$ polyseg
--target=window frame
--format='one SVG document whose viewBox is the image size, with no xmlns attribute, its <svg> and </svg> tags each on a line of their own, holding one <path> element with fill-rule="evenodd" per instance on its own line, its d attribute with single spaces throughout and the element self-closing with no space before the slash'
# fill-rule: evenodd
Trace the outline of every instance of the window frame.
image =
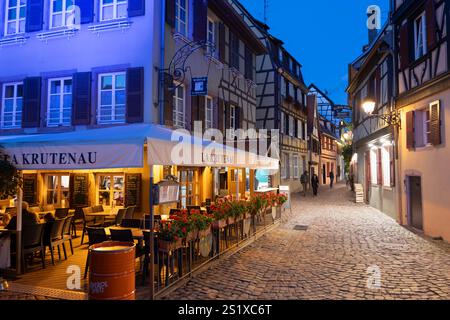
<svg viewBox="0 0 450 320">
<path fill-rule="evenodd" d="M 114 124 L 122 124 L 126 123 L 126 107 L 127 109 L 126 100 L 126 95 L 125 100 L 124 109 L 125 107 L 124 116 L 124 120 L 116 120 L 116 111 L 117 107 L 116 100 L 116 80 L 118 76 L 123 75 L 125 79 L 124 88 L 119 90 L 124 90 L 125 94 L 127 89 L 126 85 L 126 71 L 118 71 L 120 72 L 98 73 L 98 88 L 97 101 L 98 105 L 97 110 L 97 123 L 101 125 Z M 106 121 L 101 121 L 101 106 L 102 108 L 101 99 L 101 95 L 102 91 L 111 91 L 112 98 L 111 101 L 111 118 L 114 118 L 114 120 Z M 112 76 L 113 78 L 112 86 L 111 90 L 102 90 L 101 85 L 102 87 L 102 78 L 107 76 Z"/>
<path fill-rule="evenodd" d="M 100 173 L 96 174 L 96 204 L 108 208 L 114 208 L 112 207 L 122 208 L 125 206 L 126 184 L 125 173 L 118 172 L 116 173 Z M 118 177 L 123 179 L 123 184 L 122 189 L 116 190 L 114 186 L 110 187 L 110 189 L 100 189 L 100 181 L 101 177 L 109 177 L 111 184 L 111 180 L 114 184 L 114 178 Z M 109 205 L 107 204 L 100 204 L 100 192 L 105 192 L 109 193 L 109 197 L 110 201 Z M 114 204 L 114 194 L 117 192 L 122 193 L 123 197 L 123 205 L 118 205 Z"/>
<path fill-rule="evenodd" d="M 175 0 L 175 32 L 180 34 L 186 37 L 188 36 L 189 28 L 189 0 Z M 183 9 L 185 12 L 185 20 L 184 22 L 181 18 L 181 14 L 180 13 Z M 180 1 L 185 1 L 185 8 L 182 8 L 181 5 Z M 183 31 L 180 27 L 180 23 L 181 21 L 183 25 L 184 23 L 184 26 Z"/>
<path fill-rule="evenodd" d="M 299 160 L 299 156 L 295 154 L 293 156 L 293 161 L 292 159 L 293 165 L 293 177 L 294 179 L 298 179 L 300 176 L 299 171 L 300 173 L 299 167 L 300 169 Z"/>
<path fill-rule="evenodd" d="M 230 129 L 234 129 L 235 131 L 237 128 L 237 111 L 237 107 L 234 105 L 230 105 L 230 124 Z"/>
<path fill-rule="evenodd" d="M 62 198 L 64 191 L 68 191 L 68 196 L 64 198 L 66 206 L 69 205 L 71 189 L 70 191 L 70 174 L 66 173 L 48 173 L 50 174 L 45 174 L 44 180 L 45 188 L 45 196 L 44 203 L 47 205 L 56 205 L 56 207 L 58 207 L 62 206 L 62 202 L 63 198 Z M 56 188 L 50 188 L 49 186 L 48 179 L 51 177 L 57 178 L 57 184 Z M 49 192 L 52 192 L 57 194 L 57 201 L 55 204 L 54 202 L 50 203 L 48 202 L 49 196 Z M 62 185 L 62 177 L 68 177 L 69 179 L 69 185 L 67 188 L 63 188 Z"/>
<path fill-rule="evenodd" d="M 10 82 L 2 84 L 1 107 L 0 128 L 6 130 L 16 129 L 20 129 L 22 126 L 23 99 L 23 82 L 17 81 L 19 82 Z M 14 86 L 13 102 L 13 106 L 12 117 L 13 118 L 11 126 L 5 126 L 4 124 L 5 120 L 4 119 L 5 115 L 6 99 L 12 99 L 10 98 L 6 98 L 6 86 Z M 17 96 L 19 86 L 22 86 L 22 97 L 19 98 L 22 99 L 22 109 L 20 112 L 20 120 L 18 123 L 17 116 L 18 113 L 17 108 L 17 103 L 19 99 L 18 94 Z"/>
<path fill-rule="evenodd" d="M 205 130 L 210 129 L 212 129 L 214 125 L 214 119 L 213 115 L 214 101 L 212 97 L 208 96 L 206 96 L 205 99 Z"/>
<path fill-rule="evenodd" d="M 185 129 L 186 125 L 186 96 L 187 92 L 186 87 L 184 84 L 173 83 L 176 87 L 176 89 L 173 95 L 173 121 L 174 127 L 181 128 Z M 179 122 L 178 118 L 181 114 L 182 118 L 182 123 Z M 182 97 L 179 96 L 179 89 L 182 89 Z M 182 110 L 180 110 L 180 101 L 181 103 Z"/>
<path fill-rule="evenodd" d="M 117 14 L 118 13 L 117 9 L 119 2 L 120 4 L 125 3 L 128 9 L 128 0 L 125 0 L 120 2 L 117 0 L 111 0 L 114 1 L 110 4 L 104 4 L 104 0 L 100 0 L 99 5 L 99 17 L 100 17 L 99 21 L 102 22 L 117 20 L 121 19 L 125 19 L 128 17 L 128 13 L 123 17 L 118 17 Z M 103 8 L 106 7 L 110 7 L 112 6 L 113 8 L 113 17 L 109 19 L 105 19 L 103 15 Z"/>
<path fill-rule="evenodd" d="M 47 92 L 47 96 L 46 123 L 47 127 L 66 127 L 71 126 L 72 121 L 73 99 L 73 77 L 60 77 L 58 78 L 49 78 L 47 82 L 48 84 Z M 70 115 L 68 123 L 64 123 L 64 99 L 66 94 L 64 91 L 64 82 L 67 80 L 71 80 L 71 89 L 70 93 L 72 101 L 70 108 Z M 50 123 L 50 115 L 51 97 L 57 95 L 59 96 L 59 120 L 58 124 L 54 124 Z M 61 92 L 56 94 L 52 94 L 51 91 L 52 85 L 51 87 L 52 82 L 60 82 Z"/>
<path fill-rule="evenodd" d="M 206 28 L 207 34 L 207 41 L 210 46 L 209 46 L 207 48 L 207 53 L 210 55 L 215 57 L 217 55 L 216 44 L 217 39 L 216 30 L 216 24 L 215 22 L 212 18 L 208 16 L 207 21 L 207 30 Z M 212 29 L 210 29 L 211 24 L 212 25 Z M 212 44 L 215 48 L 211 47 Z"/>
<path fill-rule="evenodd" d="M 74 8 L 70 11 L 68 11 L 67 4 L 67 0 L 61 0 L 62 2 L 62 6 L 61 11 L 57 13 L 53 12 L 54 6 L 54 0 L 50 0 L 49 25 L 49 29 L 51 29 L 62 28 L 67 27 L 67 15 L 72 14 L 75 10 L 75 8 L 74 3 L 70 6 Z M 61 16 L 61 25 L 57 26 L 54 26 L 53 16 L 58 15 L 60 14 Z M 117 0 L 112 0 L 115 1 Z"/>
<path fill-rule="evenodd" d="M 414 54 L 415 60 L 417 60 L 421 58 L 427 54 L 427 36 L 426 21 L 426 17 L 425 12 L 424 12 L 414 19 Z M 418 25 L 418 21 L 421 20 L 420 24 L 421 24 L 420 28 L 422 41 L 422 48 L 419 48 L 420 43 L 419 42 L 419 34 L 420 36 Z M 422 54 L 421 55 L 419 49 L 423 50 Z"/>
<path fill-rule="evenodd" d="M 5 7 L 4 32 L 4 36 L 11 36 L 16 35 L 23 34 L 27 31 L 25 30 L 26 18 L 26 14 L 27 2 L 26 0 L 24 5 L 20 5 L 20 0 L 16 0 L 16 6 L 11 8 L 12 7 L 9 7 L 9 0 L 5 0 Z M 10 20 L 8 17 L 8 13 L 10 9 L 11 9 L 15 7 L 16 13 L 16 18 Z M 12 23 L 10 22 L 15 22 L 15 32 L 13 33 L 8 33 L 8 23 Z M 20 16 L 20 10 L 23 6 L 25 9 L 25 15 L 22 19 Z M 22 32 L 20 30 L 20 22 L 23 21 L 24 23 L 24 28 Z"/>
</svg>

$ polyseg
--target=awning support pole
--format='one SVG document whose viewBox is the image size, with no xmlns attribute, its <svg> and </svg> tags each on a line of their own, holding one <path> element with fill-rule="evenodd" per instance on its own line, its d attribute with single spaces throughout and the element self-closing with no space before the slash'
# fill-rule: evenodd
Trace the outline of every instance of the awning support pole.
<svg viewBox="0 0 450 320">
<path fill-rule="evenodd" d="M 21 242 L 22 238 L 21 236 L 22 232 L 22 211 L 23 191 L 21 187 L 20 187 L 18 191 L 17 196 L 16 211 L 17 209 L 16 218 L 16 270 L 16 274 L 21 276 L 22 272 L 21 260 L 22 254 L 22 246 Z M 22 180 L 23 176 L 23 172 L 21 171 L 20 171 L 20 177 Z"/>
<path fill-rule="evenodd" d="M 155 242 L 154 235 L 154 208 L 153 204 L 154 202 L 153 196 L 154 174 L 154 167 L 152 164 L 150 167 L 150 198 L 149 196 L 150 206 L 149 208 L 150 212 L 150 300 L 154 300 L 154 274 L 155 270 L 154 269 L 155 254 L 154 246 Z"/>
<path fill-rule="evenodd" d="M 238 202 L 240 198 L 239 181 L 239 170 L 241 169 L 235 169 L 235 173 L 236 189 L 236 199 Z"/>
</svg>

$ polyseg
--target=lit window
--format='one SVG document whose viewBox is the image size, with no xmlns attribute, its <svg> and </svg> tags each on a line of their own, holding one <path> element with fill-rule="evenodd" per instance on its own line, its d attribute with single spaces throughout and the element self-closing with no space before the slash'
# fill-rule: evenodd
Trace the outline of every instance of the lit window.
<svg viewBox="0 0 450 320">
<path fill-rule="evenodd" d="M 62 78 L 58 79 L 49 79 L 47 118 L 47 126 L 51 127 L 58 126 L 68 126 L 71 124 L 72 104 L 72 78 Z"/>
<path fill-rule="evenodd" d="M 125 182 L 124 184 L 125 179 L 123 175 L 99 175 L 98 178 L 98 197 L 97 204 L 108 207 L 113 207 L 117 206 L 120 207 L 124 206 Z"/>
<path fill-rule="evenodd" d="M 181 128 L 185 128 L 185 100 L 186 102 L 185 95 L 185 89 L 184 85 L 180 85 L 175 89 L 175 93 L 173 97 L 173 122 L 175 127 Z"/>
<path fill-rule="evenodd" d="M 371 178 L 371 182 L 373 185 L 377 185 L 378 183 L 378 149 L 372 149 L 370 152 L 370 160 Z"/>
<path fill-rule="evenodd" d="M 53 205 L 56 207 L 69 207 L 70 183 L 70 175 L 47 175 L 46 184 L 47 193 L 46 196 L 46 201 L 45 199 L 47 205 Z"/>
<path fill-rule="evenodd" d="M 126 105 L 126 75 L 123 71 L 119 73 L 103 74 L 99 74 L 99 96 L 98 121 L 100 124 L 121 123 L 125 123 Z"/>
<path fill-rule="evenodd" d="M 117 19 L 126 18 L 127 16 L 127 11 L 128 7 L 127 0 L 100 0 L 100 7 L 101 5 L 100 14 L 100 21 L 104 21 Z M 67 0 L 65 1 L 69 1 L 71 0 Z"/>
<path fill-rule="evenodd" d="M 416 60 L 420 58 L 427 53 L 426 42 L 427 44 L 426 37 L 426 27 L 425 14 L 423 14 L 417 18 L 414 23 L 415 56 Z"/>
<path fill-rule="evenodd" d="M 230 108 L 230 129 L 237 129 L 237 126 L 238 128 L 236 121 L 237 123 L 237 110 L 236 106 L 231 105 Z"/>
<path fill-rule="evenodd" d="M 382 148 L 382 162 L 383 182 L 383 186 L 386 187 L 391 187 L 391 161 L 390 156 L 391 158 L 390 150 L 391 146 L 387 146 Z"/>
<path fill-rule="evenodd" d="M 181 34 L 185 36 L 187 36 L 188 32 L 188 1 L 186 0 L 176 0 L 175 3 L 175 28 L 176 32 Z"/>
<path fill-rule="evenodd" d="M 68 19 L 70 15 L 72 15 L 75 9 L 74 5 L 73 0 L 52 0 L 50 3 L 51 8 L 50 9 L 50 28 L 55 28 L 60 27 L 67 26 Z"/>
<path fill-rule="evenodd" d="M 209 45 L 208 48 L 208 54 L 213 55 L 215 56 L 216 50 L 215 51 L 216 39 L 216 35 L 215 24 L 213 20 L 209 18 L 208 17 L 207 26 L 207 40 Z"/>
<path fill-rule="evenodd" d="M 416 147 L 423 147 L 427 146 L 431 144 L 431 119 L 430 108 L 426 108 L 424 109 L 415 111 L 415 143 Z"/>
<path fill-rule="evenodd" d="M 205 129 L 209 129 L 213 128 L 213 99 L 209 97 L 206 97 L 205 102 Z"/>
<path fill-rule="evenodd" d="M 6 0 L 5 17 L 5 35 L 17 34 L 25 32 L 26 8 L 27 0 Z"/>
<path fill-rule="evenodd" d="M 22 107 L 23 87 L 23 83 L 9 83 L 3 85 L 2 100 L 2 107 L 1 128 L 4 129 L 20 128 L 22 120 Z"/>
</svg>

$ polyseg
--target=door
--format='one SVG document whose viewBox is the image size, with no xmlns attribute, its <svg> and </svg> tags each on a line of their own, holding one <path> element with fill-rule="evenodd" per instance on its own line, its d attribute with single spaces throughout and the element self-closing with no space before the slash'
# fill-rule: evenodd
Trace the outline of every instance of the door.
<svg viewBox="0 0 450 320">
<path fill-rule="evenodd" d="M 323 173 L 322 171 L 323 179 L 323 184 L 326 185 L 326 181 L 327 173 L 326 166 L 324 163 L 323 168 Z"/>
<path fill-rule="evenodd" d="M 422 194 L 421 177 L 409 177 L 409 199 L 410 207 L 409 205 L 410 211 L 410 225 L 414 228 L 419 230 L 423 230 L 423 213 L 422 198 Z"/>
</svg>

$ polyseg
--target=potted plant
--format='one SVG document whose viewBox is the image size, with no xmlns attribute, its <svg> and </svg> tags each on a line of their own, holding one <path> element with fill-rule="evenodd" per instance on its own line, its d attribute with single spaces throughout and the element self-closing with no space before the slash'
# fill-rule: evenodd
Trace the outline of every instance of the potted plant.
<svg viewBox="0 0 450 320">
<path fill-rule="evenodd" d="M 222 200 L 221 200 L 219 201 L 218 201 L 217 205 L 212 205 L 211 208 L 212 214 L 214 218 L 213 227 L 216 230 L 225 228 L 227 225 L 228 211 L 229 209 L 227 204 Z"/>
<path fill-rule="evenodd" d="M 234 222 L 238 222 L 243 220 L 244 216 L 247 211 L 247 203 L 244 201 L 231 201 L 230 204 L 229 219 L 234 219 Z"/>
<path fill-rule="evenodd" d="M 189 214 L 187 210 L 181 210 L 175 214 L 170 217 L 170 219 L 174 221 L 176 225 L 176 227 L 182 230 L 184 236 L 183 238 L 186 243 L 189 242 L 194 241 L 197 239 L 197 235 L 198 231 L 196 230 L 195 226 L 192 225 Z"/>
<path fill-rule="evenodd" d="M 277 212 L 280 210 L 284 203 L 286 203 L 288 199 L 287 198 L 285 195 L 281 194 L 271 194 L 270 199 L 270 204 L 272 207 L 272 217 L 275 219 L 277 215 Z"/>
<path fill-rule="evenodd" d="M 172 221 L 164 222 L 161 227 L 159 234 L 158 241 L 158 245 L 159 249 L 165 251 L 170 252 L 179 249 L 183 246 L 182 240 L 186 238 L 187 234 L 187 228 L 183 226 L 183 224 L 178 221 L 174 220 Z"/>
<path fill-rule="evenodd" d="M 214 218 L 212 215 L 206 214 L 202 214 L 200 211 L 196 210 L 198 211 L 193 211 L 191 217 L 190 215 L 190 220 L 193 228 L 197 231 L 198 239 L 201 239 L 207 237 L 211 232 L 211 228 L 213 221 L 214 223 Z"/>
</svg>

